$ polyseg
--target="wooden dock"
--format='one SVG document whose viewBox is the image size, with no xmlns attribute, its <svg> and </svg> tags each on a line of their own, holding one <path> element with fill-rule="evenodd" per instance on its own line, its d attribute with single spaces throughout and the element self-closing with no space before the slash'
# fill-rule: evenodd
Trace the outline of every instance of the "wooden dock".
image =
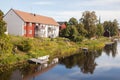
<svg viewBox="0 0 120 80">
<path fill-rule="evenodd" d="M 44 60 L 36 59 L 37 58 L 33 58 L 28 61 L 36 62 L 34 63 L 38 64 L 36 63 L 43 64 L 44 64 L 48 62 L 49 60 L 48 59 Z"/>
<path fill-rule="evenodd" d="M 30 62 L 33 62 L 37 64 L 44 64 L 48 62 L 49 60 L 49 55 L 45 55 L 47 56 L 44 56 L 36 58 L 29 59 Z"/>
<path fill-rule="evenodd" d="M 37 57 L 39 58 L 33 58 L 28 60 L 29 62 L 33 62 L 37 64 L 47 64 L 49 60 L 49 55 L 45 55 L 47 56 Z M 58 58 L 54 58 L 51 63 L 51 64 L 58 63 L 59 59 L 58 61 Z"/>
</svg>

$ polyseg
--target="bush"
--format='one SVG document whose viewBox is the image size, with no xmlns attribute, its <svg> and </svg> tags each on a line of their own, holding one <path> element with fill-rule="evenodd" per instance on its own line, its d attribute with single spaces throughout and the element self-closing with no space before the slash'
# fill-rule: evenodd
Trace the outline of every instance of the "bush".
<svg viewBox="0 0 120 80">
<path fill-rule="evenodd" d="M 17 48 L 22 51 L 24 52 L 28 52 L 31 48 L 33 46 L 30 45 L 30 41 L 28 40 L 24 40 L 22 41 L 17 44 Z"/>
<path fill-rule="evenodd" d="M 75 42 L 80 42 L 84 40 L 84 37 L 82 36 L 76 36 L 74 39 Z"/>
<path fill-rule="evenodd" d="M 3 54 L 8 54 L 12 52 L 12 48 L 13 48 L 12 44 L 10 42 L 9 36 L 3 36 L 5 37 L 0 37 L 0 55 Z"/>
</svg>

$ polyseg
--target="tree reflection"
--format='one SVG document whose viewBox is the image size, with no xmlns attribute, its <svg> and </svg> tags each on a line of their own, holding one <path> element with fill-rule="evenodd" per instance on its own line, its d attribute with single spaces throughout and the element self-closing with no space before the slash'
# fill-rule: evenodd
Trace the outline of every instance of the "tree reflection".
<svg viewBox="0 0 120 80">
<path fill-rule="evenodd" d="M 104 47 L 104 51 L 109 57 L 111 53 L 112 57 L 116 57 L 117 51 L 117 42 L 113 42 L 115 43 L 111 45 L 107 45 Z"/>
<path fill-rule="evenodd" d="M 89 52 L 87 53 L 83 53 L 77 54 L 73 56 L 68 56 L 70 57 L 60 59 L 60 64 L 62 64 L 66 66 L 66 68 L 71 68 L 77 65 L 80 69 L 81 71 L 82 72 L 86 74 L 91 73 L 89 74 L 93 74 L 96 66 L 97 66 L 97 63 L 95 61 L 96 58 L 100 56 L 101 56 L 102 50 L 98 50 L 100 51 Z"/>
<path fill-rule="evenodd" d="M 83 64 L 79 67 L 81 67 L 81 71 L 84 73 L 89 73 L 93 74 L 95 68 L 97 64 L 96 65 L 94 53 L 89 53 L 85 55 L 84 58 Z"/>
</svg>

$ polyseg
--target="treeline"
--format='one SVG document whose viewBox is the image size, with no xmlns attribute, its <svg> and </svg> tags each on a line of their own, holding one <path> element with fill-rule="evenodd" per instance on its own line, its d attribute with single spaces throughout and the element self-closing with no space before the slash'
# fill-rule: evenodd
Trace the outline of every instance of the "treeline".
<svg viewBox="0 0 120 80">
<path fill-rule="evenodd" d="M 103 21 L 105 22 L 101 23 L 100 17 L 99 20 L 94 11 L 90 12 L 91 11 L 86 11 L 84 12 L 83 12 L 82 16 L 79 20 L 79 21 L 75 18 L 74 17 L 70 18 L 70 20 L 64 24 L 66 24 L 66 29 L 61 30 L 60 32 L 60 36 L 63 37 L 68 38 L 73 41 L 78 42 L 76 41 L 81 41 L 85 38 L 90 38 L 94 37 L 107 36 L 107 37 L 112 36 L 110 37 L 118 35 L 118 25 L 119 25 L 117 20 L 116 19 L 112 21 Z"/>
</svg>

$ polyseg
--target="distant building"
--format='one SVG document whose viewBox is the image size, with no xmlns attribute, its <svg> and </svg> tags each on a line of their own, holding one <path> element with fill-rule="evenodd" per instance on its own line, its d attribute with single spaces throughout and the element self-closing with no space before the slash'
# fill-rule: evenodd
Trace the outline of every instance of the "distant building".
<svg viewBox="0 0 120 80">
<path fill-rule="evenodd" d="M 67 22 L 58 22 L 59 26 L 60 31 L 61 30 L 66 28 L 66 24 L 65 23 Z"/>
<path fill-rule="evenodd" d="M 4 20 L 7 24 L 7 30 L 8 34 L 23 36 L 28 37 L 50 37 L 54 38 L 58 36 L 59 34 L 59 25 L 53 18 L 39 15 L 31 13 L 21 11 L 12 9 L 10 9 L 4 17 L 3 20 L 4 18 Z"/>
</svg>

